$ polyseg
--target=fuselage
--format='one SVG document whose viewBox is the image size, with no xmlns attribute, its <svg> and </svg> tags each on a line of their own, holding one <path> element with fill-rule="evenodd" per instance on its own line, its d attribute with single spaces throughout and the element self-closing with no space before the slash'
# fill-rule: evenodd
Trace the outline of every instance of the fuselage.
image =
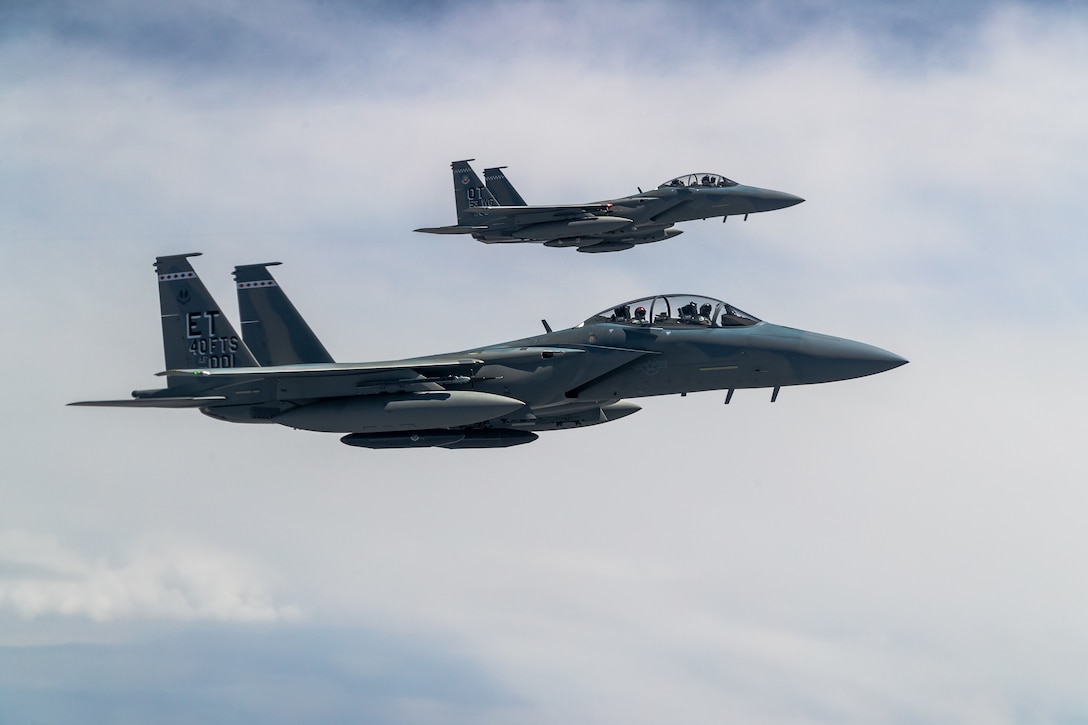
<svg viewBox="0 0 1088 725">
<path fill-rule="evenodd" d="M 615 420 L 640 410 L 630 399 L 720 389 L 775 388 L 798 385 L 844 380 L 885 371 L 906 363 L 903 358 L 870 345 L 767 323 L 718 299 L 690 294 L 657 295 L 615 305 L 566 330 L 552 331 L 546 322 L 544 334 L 452 353 L 399 360 L 355 363 L 335 363 L 266 270 L 270 263 L 235 268 L 247 339 L 242 339 L 190 265 L 191 253 L 156 258 L 167 385 L 158 389 L 133 391 L 131 399 L 78 401 L 71 405 L 132 408 L 197 408 L 210 417 L 231 422 L 277 424 L 298 429 L 349 434 L 341 439 L 349 445 L 378 448 L 403 447 L 488 448 L 518 445 L 535 439 L 537 431 L 594 425 Z"/>
<path fill-rule="evenodd" d="M 635 226 L 650 223 L 664 225 L 688 221 L 777 210 L 801 203 L 804 199 L 788 193 L 737 184 L 725 187 L 676 187 L 665 185 L 646 193 L 612 200 L 611 213 L 621 217 L 630 218 Z"/>
<path fill-rule="evenodd" d="M 634 413 L 638 408 L 624 399 L 717 390 L 784 387 L 844 380 L 878 373 L 905 364 L 905 359 L 872 345 L 763 322 L 718 300 L 692 295 L 665 295 L 628 302 L 601 313 L 575 327 L 445 355 L 389 362 L 390 367 L 424 367 L 437 359 L 474 361 L 471 375 L 419 377 L 364 373 L 265 380 L 252 384 L 238 383 L 221 392 L 227 399 L 203 408 L 211 416 L 237 422 L 266 422 L 326 432 L 380 432 L 463 427 L 512 428 L 540 430 L 596 424 Z"/>
<path fill-rule="evenodd" d="M 583 251 L 616 251 L 640 244 L 664 240 L 681 233 L 671 226 L 680 222 L 763 212 L 785 208 L 804 202 L 802 198 L 789 193 L 739 184 L 717 174 L 692 174 L 671 180 L 648 192 L 586 204 L 585 214 L 556 219 L 553 207 L 486 207 L 478 198 L 459 223 L 470 224 L 475 217 L 483 227 L 471 233 L 476 240 L 491 243 L 535 241 L 556 247 L 577 246 Z M 540 208 L 540 217 L 530 212 Z M 602 244 L 599 250 L 591 248 Z"/>
<path fill-rule="evenodd" d="M 518 346 L 567 346 L 584 348 L 588 354 L 513 366 L 501 363 L 483 365 L 479 374 L 486 380 L 473 388 L 522 399 L 535 408 L 575 401 L 603 401 L 714 390 L 781 387 L 837 381 L 875 374 L 905 364 L 904 358 L 864 343 L 762 322 L 743 327 L 707 329 L 671 329 L 650 324 L 644 327 L 594 322 L 573 328 L 502 344 L 502 350 Z M 470 351 L 486 359 L 488 350 Z"/>
</svg>

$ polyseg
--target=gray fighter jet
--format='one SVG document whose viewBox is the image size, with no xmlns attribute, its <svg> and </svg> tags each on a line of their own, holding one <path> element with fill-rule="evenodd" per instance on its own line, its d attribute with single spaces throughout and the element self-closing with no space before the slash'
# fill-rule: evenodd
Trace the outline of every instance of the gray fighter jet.
<svg viewBox="0 0 1088 725">
<path fill-rule="evenodd" d="M 727 389 L 726 404 L 737 388 L 772 388 L 772 403 L 781 387 L 844 380 L 886 371 L 908 362 L 897 355 L 866 344 L 766 323 L 720 300 L 691 294 L 672 294 L 641 298 L 606 309 L 573 328 L 553 332 L 546 321 L 544 334 L 449 354 L 370 363 L 336 363 L 267 271 L 270 263 L 235 268 L 244 335 L 240 338 L 189 263 L 189 254 L 160 257 L 156 260 L 165 356 L 167 387 L 133 392 L 132 399 L 78 402 L 70 405 L 152 408 L 196 408 L 212 418 L 239 423 L 273 423 L 304 430 L 341 433 L 345 444 L 371 448 L 441 447 L 448 448 L 506 447 L 536 440 L 538 431 L 583 427 L 616 420 L 641 409 L 627 398 Z"/>
<path fill-rule="evenodd" d="M 487 243 L 538 242 L 550 247 L 575 247 L 581 252 L 609 252 L 626 250 L 636 245 L 666 240 L 683 232 L 672 225 L 678 222 L 740 215 L 781 209 L 801 203 L 803 199 L 788 193 L 742 185 L 719 174 L 709 173 L 690 174 L 669 180 L 653 190 L 630 196 L 586 204 L 539 206 L 526 204 L 498 166 L 485 170 L 486 182 L 482 182 L 469 164 L 472 159 L 452 162 L 457 220 L 456 226 L 419 228 L 414 231 L 438 234 L 471 234 L 475 240 Z"/>
</svg>

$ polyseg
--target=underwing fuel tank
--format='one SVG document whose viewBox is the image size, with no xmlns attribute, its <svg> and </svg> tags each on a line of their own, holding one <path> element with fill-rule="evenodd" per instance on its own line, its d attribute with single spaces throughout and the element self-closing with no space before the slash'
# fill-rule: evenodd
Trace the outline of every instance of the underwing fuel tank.
<svg viewBox="0 0 1088 725">
<path fill-rule="evenodd" d="M 429 430 L 413 432 L 353 433 L 340 438 L 342 442 L 352 446 L 377 449 L 440 447 L 450 449 L 508 447 L 532 442 L 539 437 L 530 431 L 507 429 L 468 429 L 466 430 Z"/>
<path fill-rule="evenodd" d="M 633 223 L 631 219 L 622 217 L 604 216 L 596 216 L 591 218 L 549 222 L 534 224 L 518 229 L 516 236 L 523 239 L 546 240 L 584 235 L 596 235 L 608 233 L 629 225 Z"/>
<path fill-rule="evenodd" d="M 443 390 L 327 399 L 294 408 L 275 417 L 274 422 L 293 428 L 322 432 L 352 433 L 395 430 L 420 430 L 466 426 L 503 416 L 523 407 L 522 401 L 496 394 L 476 391 L 447 391 Z"/>
</svg>

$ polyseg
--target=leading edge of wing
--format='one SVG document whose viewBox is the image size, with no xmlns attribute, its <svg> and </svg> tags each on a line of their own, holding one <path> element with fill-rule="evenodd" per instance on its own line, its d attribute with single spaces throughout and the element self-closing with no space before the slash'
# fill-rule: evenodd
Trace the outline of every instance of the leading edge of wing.
<svg viewBox="0 0 1088 725">
<path fill-rule="evenodd" d="M 314 376 L 401 371 L 417 371 L 441 369 L 454 371 L 475 368 L 488 363 L 513 361 L 531 358 L 548 358 L 559 355 L 585 353 L 583 349 L 570 347 L 526 346 L 522 347 L 484 349 L 475 351 L 466 356 L 454 356 L 390 362 L 357 363 L 302 364 L 241 368 L 173 369 L 157 373 L 158 376 L 261 377 Z"/>
<path fill-rule="evenodd" d="M 449 357 L 414 361 L 365 363 L 337 363 L 301 364 L 240 368 L 219 368 L 173 369 L 157 373 L 157 376 L 248 377 L 330 375 L 444 368 L 462 368 L 478 366 L 485 361 L 475 358 Z"/>
<path fill-rule="evenodd" d="M 492 216 L 496 217 L 519 216 L 537 214 L 554 214 L 560 217 L 580 213 L 605 214 L 612 208 L 612 203 L 598 203 L 600 204 L 531 206 L 483 206 L 471 207 L 465 211 L 469 214 L 475 214 L 487 217 Z"/>
</svg>

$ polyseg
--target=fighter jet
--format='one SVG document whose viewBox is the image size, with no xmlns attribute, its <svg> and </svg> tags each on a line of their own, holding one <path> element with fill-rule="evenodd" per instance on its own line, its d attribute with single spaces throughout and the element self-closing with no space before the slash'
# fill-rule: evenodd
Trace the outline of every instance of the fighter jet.
<svg viewBox="0 0 1088 725">
<path fill-rule="evenodd" d="M 553 331 L 545 320 L 543 334 L 447 354 L 381 362 L 336 363 L 267 270 L 275 262 L 235 268 L 243 331 L 241 338 L 203 284 L 184 253 L 156 259 L 165 360 L 166 388 L 133 391 L 131 399 L 76 402 L 70 405 L 136 408 L 195 408 L 213 418 L 229 422 L 277 424 L 297 429 L 343 434 L 343 443 L 368 449 L 438 447 L 453 449 L 507 447 L 535 441 L 539 432 L 588 426 L 614 421 L 641 409 L 624 399 L 725 389 L 728 404 L 735 389 L 771 388 L 773 403 L 782 387 L 845 380 L 879 373 L 907 363 L 902 357 L 867 344 L 771 324 L 718 299 L 692 294 L 667 294 L 641 298 L 610 307 L 570 329 Z"/>
<path fill-rule="evenodd" d="M 527 204 L 498 167 L 487 169 L 483 183 L 469 164 L 471 159 L 452 162 L 457 222 L 454 226 L 420 228 L 414 231 L 438 234 L 471 234 L 474 239 L 487 243 L 537 242 L 549 247 L 576 247 L 578 251 L 590 253 L 623 251 L 636 245 L 666 240 L 683 232 L 672 225 L 678 222 L 741 215 L 780 209 L 801 203 L 804 199 L 788 193 L 742 185 L 716 173 L 687 174 L 667 181 L 655 189 L 635 195 L 585 204 L 539 206 Z"/>
</svg>

